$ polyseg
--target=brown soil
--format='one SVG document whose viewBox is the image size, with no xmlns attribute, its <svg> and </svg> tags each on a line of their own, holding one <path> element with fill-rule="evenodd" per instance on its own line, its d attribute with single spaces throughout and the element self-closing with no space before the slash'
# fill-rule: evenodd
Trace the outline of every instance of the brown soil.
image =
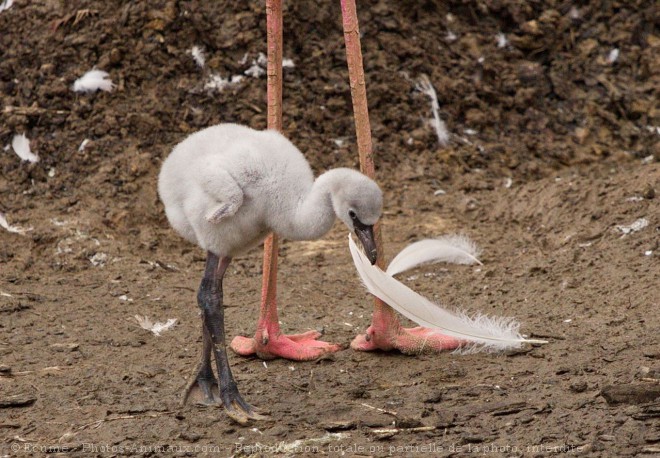
<svg viewBox="0 0 660 458">
<path fill-rule="evenodd" d="M 403 276 L 403 280 L 425 296 L 470 311 L 518 318 L 527 334 L 547 337 L 550 344 L 508 354 L 421 355 L 343 351 L 317 362 L 263 361 L 231 355 L 231 364 L 245 399 L 271 411 L 271 419 L 242 427 L 231 422 L 220 408 L 178 407 L 179 394 L 197 360 L 200 341 L 195 293 L 203 266 L 203 252 L 181 240 L 168 226 L 155 191 L 158 167 L 173 145 L 201 127 L 229 121 L 265 128 L 265 78 L 248 78 L 219 93 L 203 86 L 213 72 L 225 77 L 243 73 L 266 47 L 264 2 L 155 1 L 151 2 L 20 0 L 0 15 L 0 146 L 24 131 L 42 160 L 35 164 L 20 161 L 10 148 L 0 152 L 0 210 L 12 224 L 33 230 L 20 235 L 0 229 L 0 456 L 65 452 L 67 456 L 150 456 L 174 446 L 167 455 L 416 456 L 547 456 L 565 452 L 590 456 L 649 456 L 660 453 L 659 285 L 660 171 L 658 96 L 660 43 L 657 4 L 652 1 L 359 1 L 363 48 L 379 180 L 386 192 L 385 243 L 390 256 L 414 239 L 464 231 L 482 246 L 484 267 L 428 266 Z M 358 163 L 338 2 L 285 2 L 285 56 L 296 64 L 285 71 L 284 129 L 318 171 Z M 283 243 L 279 287 L 284 331 L 324 328 L 327 340 L 346 344 L 370 322 L 371 302 L 359 282 L 345 243 L 345 230 L 338 226 L 320 243 Z M 262 255 L 256 250 L 233 262 L 226 284 L 228 334 L 251 335 L 256 320 Z M 427 74 L 437 90 L 443 118 L 452 134 L 450 145 L 441 149 L 427 120 L 431 115 L 429 99 L 413 88 L 420 75 Z M 109 72 L 117 87 L 114 92 L 83 95 L 71 91 L 74 80 L 95 66 Z M 179 319 L 177 326 L 157 337 L 136 325 L 136 313 L 156 320 Z M 207 68 L 198 68 L 188 51 L 194 44 L 205 48 Z M 644 217 L 649 225 L 625 236 L 620 229 Z M 498 48 L 497 33 L 504 33 L 509 43 Z"/>
</svg>

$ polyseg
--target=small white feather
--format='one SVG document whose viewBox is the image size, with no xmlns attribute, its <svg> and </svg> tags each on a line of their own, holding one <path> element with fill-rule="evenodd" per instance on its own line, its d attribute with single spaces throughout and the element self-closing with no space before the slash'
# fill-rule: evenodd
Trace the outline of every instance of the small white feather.
<svg viewBox="0 0 660 458">
<path fill-rule="evenodd" d="M 572 6 L 569 12 L 569 17 L 574 20 L 577 20 L 581 18 L 582 14 L 579 9 L 575 6 Z"/>
<path fill-rule="evenodd" d="M 39 161 L 39 156 L 31 152 L 29 141 L 25 135 L 25 134 L 14 135 L 12 142 L 12 147 L 15 152 L 22 160 L 30 162 L 35 163 Z"/>
<path fill-rule="evenodd" d="M 83 152 L 90 141 L 90 139 L 86 138 L 80 143 L 78 150 L 79 152 Z"/>
<path fill-rule="evenodd" d="M 443 262 L 457 264 L 478 264 L 482 265 L 478 258 L 480 250 L 476 244 L 468 237 L 464 235 L 449 235 L 435 239 L 427 239 L 419 241 L 409 245 L 400 252 L 397 255 L 390 263 L 387 269 L 386 273 L 392 276 L 423 264 L 437 262 Z"/>
<path fill-rule="evenodd" d="M 32 230 L 32 228 L 29 228 L 25 229 L 18 226 L 10 225 L 6 219 L 5 215 L 2 213 L 0 213 L 0 227 L 4 228 L 6 230 L 11 233 L 22 234 L 24 234 Z"/>
<path fill-rule="evenodd" d="M 616 62 L 618 59 L 620 54 L 620 50 L 618 48 L 614 48 L 608 53 L 607 62 L 608 64 L 612 64 Z"/>
<path fill-rule="evenodd" d="M 14 2 L 14 0 L 5 0 L 0 3 L 0 12 L 2 12 L 9 9 L 13 4 Z"/>
<path fill-rule="evenodd" d="M 349 247 L 357 270 L 362 280 L 369 292 L 380 299 L 406 317 L 422 326 L 437 330 L 443 334 L 463 340 L 468 350 L 484 349 L 489 350 L 505 350 L 519 347 L 524 343 L 547 343 L 546 341 L 525 339 L 519 334 L 519 323 L 511 318 L 494 318 L 483 315 L 469 317 L 464 314 L 451 312 L 432 302 L 415 292 L 386 273 L 376 266 L 372 266 L 366 256 L 357 247 L 349 234 Z"/>
<path fill-rule="evenodd" d="M 243 74 L 250 76 L 254 78 L 258 78 L 266 74 L 266 70 L 260 66 L 260 65 L 253 61 L 253 65 L 243 72 L 245 73 Z"/>
<path fill-rule="evenodd" d="M 108 73 L 101 70 L 94 69 L 89 71 L 75 81 L 73 85 L 73 90 L 76 92 L 95 92 L 98 90 L 109 92 L 113 90 L 115 86 L 109 77 Z"/>
<path fill-rule="evenodd" d="M 134 317 L 138 323 L 143 329 L 151 331 L 154 335 L 159 336 L 163 332 L 168 330 L 176 324 L 177 319 L 168 319 L 166 323 L 158 322 L 152 322 L 150 318 L 146 316 L 135 315 Z"/>
<path fill-rule="evenodd" d="M 233 87 L 237 85 L 242 81 L 244 77 L 240 75 L 233 75 L 231 79 L 222 77 L 216 73 L 209 75 L 208 79 L 204 87 L 208 90 L 215 90 L 221 93 L 224 89 Z"/>
<path fill-rule="evenodd" d="M 416 85 L 415 89 L 430 97 L 433 117 L 431 123 L 437 135 L 438 141 L 441 146 L 447 146 L 449 139 L 449 133 L 444 122 L 440 117 L 439 110 L 439 103 L 436 91 L 427 75 L 423 74 Z"/>
<path fill-rule="evenodd" d="M 195 45 L 191 48 L 189 52 L 192 56 L 196 63 L 200 68 L 204 68 L 205 66 L 206 58 L 203 49 L 200 47 Z"/>
<path fill-rule="evenodd" d="M 225 88 L 229 86 L 230 82 L 229 80 L 217 74 L 210 74 L 207 81 L 205 84 L 205 89 L 210 90 L 216 90 L 222 92 Z"/>
<path fill-rule="evenodd" d="M 616 229 L 622 232 L 622 238 L 629 234 L 639 231 L 643 229 L 649 225 L 648 219 L 644 218 L 639 218 L 629 225 L 616 225 Z"/>
<path fill-rule="evenodd" d="M 505 34 L 501 32 L 499 32 L 496 36 L 497 44 L 498 48 L 505 48 L 509 43 L 507 38 Z"/>
</svg>

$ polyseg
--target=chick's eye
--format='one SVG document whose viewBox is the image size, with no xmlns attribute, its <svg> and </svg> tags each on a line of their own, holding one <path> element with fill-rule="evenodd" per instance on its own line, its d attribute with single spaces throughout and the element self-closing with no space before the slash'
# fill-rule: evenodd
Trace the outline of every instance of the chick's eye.
<svg viewBox="0 0 660 458">
<path fill-rule="evenodd" d="M 356 215 L 355 211 L 351 210 L 349 210 L 349 217 L 352 219 L 356 219 L 357 215 Z"/>
</svg>

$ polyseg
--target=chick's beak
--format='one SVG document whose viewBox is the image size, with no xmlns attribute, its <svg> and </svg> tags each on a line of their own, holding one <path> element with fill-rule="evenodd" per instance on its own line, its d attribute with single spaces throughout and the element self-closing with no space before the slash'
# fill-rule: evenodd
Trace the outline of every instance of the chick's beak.
<svg viewBox="0 0 660 458">
<path fill-rule="evenodd" d="M 377 252 L 375 239 L 372 225 L 363 225 L 360 221 L 356 220 L 354 222 L 354 230 L 357 237 L 361 243 L 368 258 L 371 264 L 374 265 L 377 260 Z"/>
</svg>

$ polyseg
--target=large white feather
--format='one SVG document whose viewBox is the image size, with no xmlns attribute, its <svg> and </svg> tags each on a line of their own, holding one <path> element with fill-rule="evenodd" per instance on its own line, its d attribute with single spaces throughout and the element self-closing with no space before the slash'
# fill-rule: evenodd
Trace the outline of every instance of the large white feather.
<svg viewBox="0 0 660 458">
<path fill-rule="evenodd" d="M 546 341 L 526 339 L 519 334 L 519 323 L 509 318 L 494 318 L 482 315 L 471 318 L 464 314 L 453 313 L 432 302 L 415 292 L 386 273 L 376 266 L 372 266 L 368 260 L 349 235 L 349 247 L 357 270 L 362 280 L 369 292 L 383 301 L 409 319 L 422 326 L 437 330 L 444 334 L 464 340 L 467 346 L 476 345 L 489 350 L 505 350 L 519 347 L 524 343 L 547 343 Z"/>
<path fill-rule="evenodd" d="M 423 264 L 433 262 L 444 262 L 456 264 L 482 264 L 478 258 L 480 251 L 476 244 L 465 235 L 449 235 L 435 239 L 427 239 L 416 242 L 409 245 L 400 252 L 397 255 L 390 263 L 387 269 L 386 273 L 392 276 Z"/>
</svg>

